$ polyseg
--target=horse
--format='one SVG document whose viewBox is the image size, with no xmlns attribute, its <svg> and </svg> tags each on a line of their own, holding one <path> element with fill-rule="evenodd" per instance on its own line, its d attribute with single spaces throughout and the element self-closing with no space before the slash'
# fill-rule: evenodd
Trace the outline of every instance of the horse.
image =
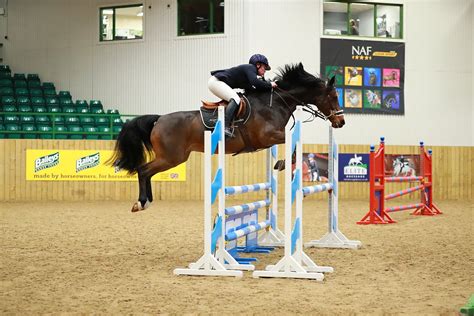
<svg viewBox="0 0 474 316">
<path fill-rule="evenodd" d="M 403 157 L 398 157 L 393 160 L 393 167 L 394 173 L 393 171 L 393 176 L 416 176 L 416 172 L 415 169 L 410 166 L 410 161 Z"/>
<path fill-rule="evenodd" d="M 251 105 L 251 115 L 244 125 L 237 127 L 233 138 L 226 139 L 226 154 L 232 154 L 255 151 L 268 148 L 276 144 L 281 144 L 285 142 L 285 126 L 293 114 L 297 105 L 302 105 L 304 110 L 312 115 L 313 119 L 317 117 L 331 122 L 333 128 L 341 128 L 345 125 L 344 114 L 339 105 L 338 98 L 334 85 L 334 76 L 328 82 L 305 71 L 303 64 L 288 64 L 280 68 L 275 80 L 279 88 L 264 92 L 246 91 L 244 95 Z M 204 132 L 207 128 L 203 125 L 199 110 L 193 111 L 181 111 L 163 115 L 145 115 L 139 116 L 124 124 L 117 138 L 114 153 L 108 163 L 125 170 L 130 174 L 138 173 L 139 191 L 138 201 L 134 204 L 131 211 L 134 212 L 146 209 L 153 200 L 151 185 L 151 177 L 157 173 L 165 171 L 188 160 L 190 153 L 194 151 L 199 152 L 204 152 Z M 147 161 L 147 157 L 153 157 L 151 161 Z"/>
</svg>

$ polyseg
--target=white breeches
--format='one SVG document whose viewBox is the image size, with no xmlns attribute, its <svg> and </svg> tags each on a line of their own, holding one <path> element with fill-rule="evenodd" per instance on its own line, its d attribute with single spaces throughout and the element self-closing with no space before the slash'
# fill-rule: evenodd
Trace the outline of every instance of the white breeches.
<svg viewBox="0 0 474 316">
<path fill-rule="evenodd" d="M 225 83 L 221 81 L 214 76 L 211 76 L 208 82 L 208 87 L 211 92 L 216 96 L 226 101 L 230 101 L 230 99 L 234 99 L 238 105 L 239 103 L 240 105 L 240 99 L 236 91 L 234 90 Z"/>
</svg>

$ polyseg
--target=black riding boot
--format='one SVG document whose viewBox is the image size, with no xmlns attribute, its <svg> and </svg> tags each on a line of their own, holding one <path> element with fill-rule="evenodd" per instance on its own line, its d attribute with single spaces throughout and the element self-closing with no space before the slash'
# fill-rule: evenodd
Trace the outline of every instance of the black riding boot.
<svg viewBox="0 0 474 316">
<path fill-rule="evenodd" d="M 234 99 L 230 99 L 228 106 L 226 107 L 225 114 L 225 136 L 230 138 L 234 137 L 234 136 L 230 127 L 231 124 L 234 118 L 234 116 L 238 108 L 238 105 Z"/>
</svg>

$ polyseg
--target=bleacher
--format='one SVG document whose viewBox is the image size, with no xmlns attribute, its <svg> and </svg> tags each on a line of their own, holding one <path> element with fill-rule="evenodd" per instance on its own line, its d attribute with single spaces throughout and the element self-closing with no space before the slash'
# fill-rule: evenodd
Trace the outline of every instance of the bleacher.
<svg viewBox="0 0 474 316">
<path fill-rule="evenodd" d="M 0 138 L 17 139 L 21 138 L 28 139 L 115 139 L 123 126 L 122 116 L 118 110 L 112 109 L 105 110 L 100 100 L 90 100 L 89 104 L 86 100 L 73 100 L 69 91 L 61 91 L 57 92 L 54 83 L 48 82 L 42 82 L 37 74 L 27 74 L 16 73 L 12 76 L 9 65 L 0 65 Z"/>
</svg>

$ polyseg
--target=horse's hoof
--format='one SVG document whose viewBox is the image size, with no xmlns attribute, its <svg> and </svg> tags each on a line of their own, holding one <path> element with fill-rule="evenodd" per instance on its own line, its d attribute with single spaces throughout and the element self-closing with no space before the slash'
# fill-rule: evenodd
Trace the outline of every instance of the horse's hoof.
<svg viewBox="0 0 474 316">
<path fill-rule="evenodd" d="M 137 212 L 143 210 L 141 206 L 140 202 L 136 202 L 133 206 L 131 210 L 131 212 Z"/>
</svg>

